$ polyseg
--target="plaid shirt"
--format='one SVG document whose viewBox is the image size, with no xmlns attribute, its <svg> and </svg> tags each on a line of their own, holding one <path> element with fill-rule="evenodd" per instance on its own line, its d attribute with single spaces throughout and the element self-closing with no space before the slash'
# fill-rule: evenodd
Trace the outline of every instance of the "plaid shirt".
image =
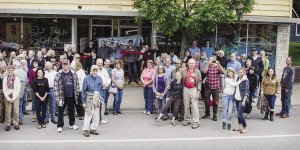
<svg viewBox="0 0 300 150">
<path fill-rule="evenodd" d="M 220 87 L 220 70 L 218 65 L 211 65 L 208 69 L 208 75 L 207 80 L 208 78 L 209 87 L 212 89 L 219 89 Z"/>
</svg>

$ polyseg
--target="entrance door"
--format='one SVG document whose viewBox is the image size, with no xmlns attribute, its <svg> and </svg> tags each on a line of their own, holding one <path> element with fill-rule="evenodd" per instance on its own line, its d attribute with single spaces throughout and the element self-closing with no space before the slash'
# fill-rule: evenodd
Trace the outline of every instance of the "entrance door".
<svg viewBox="0 0 300 150">
<path fill-rule="evenodd" d="M 111 36 L 112 31 L 112 27 L 108 26 L 93 26 L 92 29 L 93 32 L 92 33 L 93 40 L 94 39 L 101 37 L 111 37 L 112 35 Z"/>
</svg>

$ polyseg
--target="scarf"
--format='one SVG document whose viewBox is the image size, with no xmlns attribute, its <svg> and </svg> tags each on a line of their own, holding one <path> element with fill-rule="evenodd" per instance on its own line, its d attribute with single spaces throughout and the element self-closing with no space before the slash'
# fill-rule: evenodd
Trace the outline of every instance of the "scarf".
<svg viewBox="0 0 300 150">
<path fill-rule="evenodd" d="M 13 74 L 12 76 L 8 76 L 7 79 L 7 85 L 8 89 L 13 89 L 14 87 L 15 76 Z"/>
</svg>

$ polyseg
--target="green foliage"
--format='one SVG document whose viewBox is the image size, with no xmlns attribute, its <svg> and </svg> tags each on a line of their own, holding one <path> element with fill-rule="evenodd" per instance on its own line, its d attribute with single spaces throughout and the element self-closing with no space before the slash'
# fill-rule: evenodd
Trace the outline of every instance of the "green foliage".
<svg viewBox="0 0 300 150">
<path fill-rule="evenodd" d="M 140 14 L 136 19 L 138 21 L 145 19 L 151 20 L 156 22 L 158 26 L 159 30 L 164 32 L 170 36 L 179 31 L 187 33 L 190 35 L 195 35 L 201 32 L 206 31 L 215 31 L 216 27 L 222 23 L 231 23 L 237 20 L 240 20 L 245 13 L 249 13 L 253 9 L 253 5 L 256 0 L 134 0 L 134 8 L 136 8 Z"/>
<path fill-rule="evenodd" d="M 299 58 L 300 50 L 300 43 L 295 43 L 291 42 L 289 46 L 289 56 L 292 56 L 293 60 L 293 64 L 296 66 L 300 66 L 300 56 Z"/>
</svg>

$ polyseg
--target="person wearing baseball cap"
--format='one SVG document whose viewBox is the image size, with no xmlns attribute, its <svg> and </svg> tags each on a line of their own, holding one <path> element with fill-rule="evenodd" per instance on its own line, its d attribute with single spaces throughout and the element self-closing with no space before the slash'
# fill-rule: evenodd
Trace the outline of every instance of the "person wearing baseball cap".
<svg viewBox="0 0 300 150">
<path fill-rule="evenodd" d="M 83 134 L 86 138 L 90 136 L 90 134 L 97 135 L 99 134 L 96 129 L 97 129 L 99 123 L 100 117 L 100 104 L 103 102 L 103 98 L 99 95 L 101 95 L 103 89 L 102 88 L 103 83 L 101 78 L 98 74 L 98 70 L 99 70 L 97 65 L 92 65 L 91 67 L 90 74 L 84 78 L 82 89 L 81 97 L 83 105 L 85 109 L 85 113 L 84 122 L 82 129 L 83 129 Z"/>
<path fill-rule="evenodd" d="M 65 108 L 68 107 L 69 119 L 69 128 L 72 129 L 76 130 L 80 129 L 75 125 L 75 115 L 74 117 L 75 109 L 75 105 L 78 101 L 77 100 L 79 93 L 80 88 L 77 74 L 72 72 L 70 69 L 70 64 L 68 59 L 63 59 L 62 62 L 62 70 L 56 74 L 56 76 L 54 80 L 54 86 L 56 98 L 56 102 L 58 103 L 58 117 L 57 132 L 60 133 L 62 132 L 64 124 L 64 118 L 63 120 L 64 112 Z"/>
</svg>

